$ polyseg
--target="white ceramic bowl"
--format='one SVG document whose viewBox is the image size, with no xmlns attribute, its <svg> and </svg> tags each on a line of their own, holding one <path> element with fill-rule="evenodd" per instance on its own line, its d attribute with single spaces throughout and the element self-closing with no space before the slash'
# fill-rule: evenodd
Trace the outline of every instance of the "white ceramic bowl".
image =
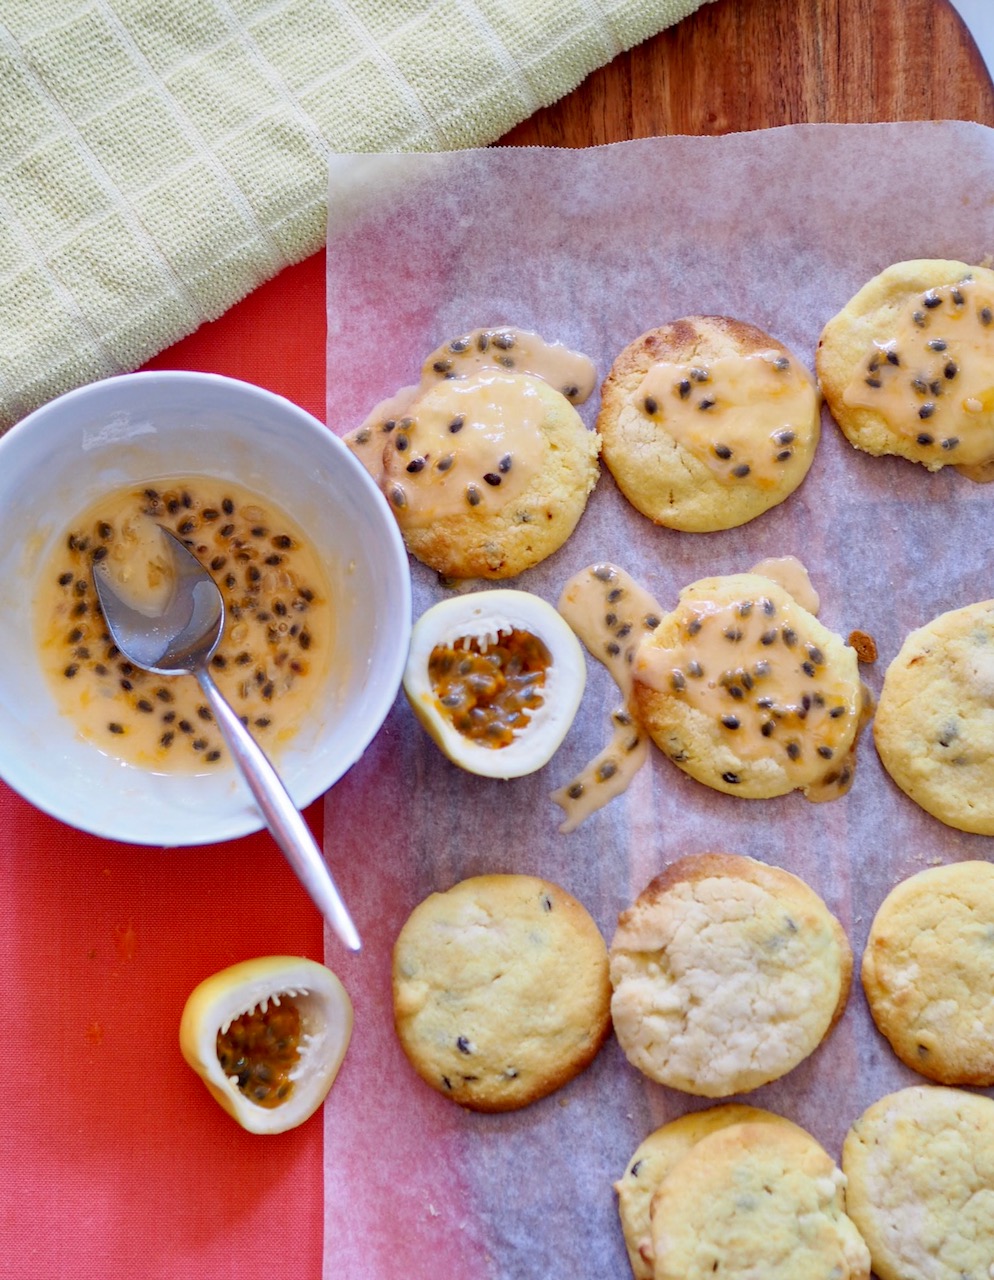
<svg viewBox="0 0 994 1280">
<path fill-rule="evenodd" d="M 162 846 L 208 843 L 259 830 L 263 821 L 234 765 L 215 775 L 166 776 L 119 763 L 82 738 L 58 710 L 38 661 L 33 600 L 40 570 L 72 519 L 110 489 L 159 476 L 208 474 L 234 481 L 280 505 L 311 538 L 330 570 L 336 626 L 333 672 L 347 672 L 279 757 L 280 776 L 301 808 L 321 795 L 359 758 L 385 719 L 399 687 L 408 648 L 411 608 L 408 557 L 388 506 L 363 467 L 327 427 L 286 399 L 246 383 L 214 375 L 188 372 L 147 372 L 116 377 L 75 390 L 36 410 L 0 439 L 0 777 L 35 805 L 71 825 L 108 838 Z"/>
</svg>

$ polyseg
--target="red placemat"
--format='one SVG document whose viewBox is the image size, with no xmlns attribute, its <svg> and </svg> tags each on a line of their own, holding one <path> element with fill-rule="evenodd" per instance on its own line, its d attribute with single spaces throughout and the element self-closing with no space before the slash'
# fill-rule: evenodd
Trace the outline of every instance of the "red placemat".
<svg viewBox="0 0 994 1280">
<path fill-rule="evenodd" d="M 266 1139 L 245 1133 L 219 1108 L 181 1058 L 176 1034 L 185 997 L 203 977 L 238 960 L 272 952 L 324 957 L 321 920 L 266 833 L 210 847 L 163 850 L 107 842 L 75 831 L 39 812 L 0 782 L 0 959 L 6 992 L 8 1103 L 0 1130 L 0 1276 L 26 1280 L 110 1280 L 113 1276 L 176 1280 L 273 1275 L 318 1280 L 322 1263 L 322 1135 L 320 1115 L 290 1133 Z M 206 370 L 256 382 L 324 418 L 325 384 L 324 254 L 287 270 L 211 325 L 156 357 L 147 368 Z M 320 840 L 321 806 L 317 803 L 306 815 Z"/>
</svg>

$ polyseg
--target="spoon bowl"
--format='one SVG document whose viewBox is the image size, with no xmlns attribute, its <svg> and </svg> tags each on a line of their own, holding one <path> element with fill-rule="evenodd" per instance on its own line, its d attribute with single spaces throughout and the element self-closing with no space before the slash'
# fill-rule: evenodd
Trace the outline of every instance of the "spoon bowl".
<svg viewBox="0 0 994 1280">
<path fill-rule="evenodd" d="M 225 618 L 223 597 L 215 581 L 181 540 L 169 530 L 160 526 L 163 549 L 169 561 L 170 594 L 164 603 L 137 607 L 123 594 L 105 558 L 94 563 L 94 584 L 107 622 L 115 642 L 129 661 L 150 672 L 163 675 L 195 674 L 198 668 L 208 663 L 221 638 Z"/>
<path fill-rule="evenodd" d="M 167 569 L 167 590 L 161 598 L 138 599 L 131 597 L 102 559 L 93 565 L 94 587 L 112 639 L 127 661 L 145 670 L 163 676 L 194 675 L 236 764 L 241 770 L 272 835 L 325 919 L 349 950 L 360 950 L 360 938 L 311 832 L 266 755 L 223 696 L 210 674 L 209 661 L 221 638 L 224 625 L 224 601 L 217 584 L 179 537 L 160 526 L 161 542 Z"/>
</svg>

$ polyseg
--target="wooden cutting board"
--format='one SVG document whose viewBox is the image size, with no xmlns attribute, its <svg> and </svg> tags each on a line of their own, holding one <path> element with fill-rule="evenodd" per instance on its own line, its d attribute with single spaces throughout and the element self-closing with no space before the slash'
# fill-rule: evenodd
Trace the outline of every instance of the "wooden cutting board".
<svg viewBox="0 0 994 1280">
<path fill-rule="evenodd" d="M 502 142 L 517 145 L 581 146 L 663 134 L 716 134 L 805 122 L 858 122 L 954 118 L 994 125 L 994 87 L 970 35 L 947 0 L 713 0 L 681 23 L 617 58 L 587 79 L 575 92 L 516 127 Z"/>
</svg>

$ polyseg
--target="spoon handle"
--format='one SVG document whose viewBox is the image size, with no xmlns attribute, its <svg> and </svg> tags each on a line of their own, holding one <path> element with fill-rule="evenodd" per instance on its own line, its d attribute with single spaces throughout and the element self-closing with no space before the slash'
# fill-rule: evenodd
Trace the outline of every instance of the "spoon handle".
<svg viewBox="0 0 994 1280">
<path fill-rule="evenodd" d="M 323 856 L 305 820 L 295 805 L 270 761 L 222 695 L 207 670 L 201 667 L 195 674 L 229 748 L 249 787 L 273 836 L 302 884 L 325 919 L 348 949 L 359 952 L 361 946 L 359 935 L 333 880 Z"/>
</svg>

